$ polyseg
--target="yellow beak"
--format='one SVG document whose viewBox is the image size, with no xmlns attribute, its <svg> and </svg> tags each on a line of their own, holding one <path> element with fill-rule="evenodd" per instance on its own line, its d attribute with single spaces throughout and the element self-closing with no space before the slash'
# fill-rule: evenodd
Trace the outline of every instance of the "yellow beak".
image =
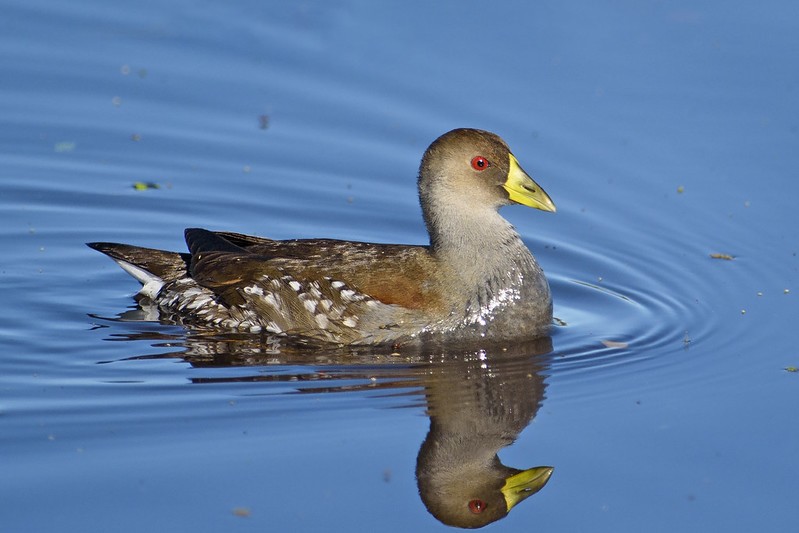
<svg viewBox="0 0 799 533">
<path fill-rule="evenodd" d="M 543 488 L 551 477 L 554 468 L 547 466 L 541 466 L 525 470 L 518 473 L 507 478 L 505 484 L 501 490 L 504 496 L 506 502 L 508 513 L 517 504 Z"/>
<path fill-rule="evenodd" d="M 509 170 L 506 181 L 503 185 L 504 189 L 508 192 L 510 200 L 517 203 L 545 211 L 555 212 L 556 208 L 553 202 L 549 196 L 520 166 L 516 158 L 511 154 L 509 154 L 510 163 Z"/>
</svg>

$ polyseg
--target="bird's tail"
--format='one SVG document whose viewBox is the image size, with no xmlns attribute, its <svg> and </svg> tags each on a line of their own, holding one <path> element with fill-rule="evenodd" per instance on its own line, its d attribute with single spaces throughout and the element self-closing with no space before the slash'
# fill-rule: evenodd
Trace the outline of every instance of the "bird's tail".
<svg viewBox="0 0 799 533">
<path fill-rule="evenodd" d="M 101 252 L 113 259 L 123 269 L 140 282 L 143 286 L 140 294 L 154 299 L 165 282 L 173 281 L 186 276 L 190 255 L 180 253 L 116 243 L 98 242 L 86 243 L 91 248 Z"/>
</svg>

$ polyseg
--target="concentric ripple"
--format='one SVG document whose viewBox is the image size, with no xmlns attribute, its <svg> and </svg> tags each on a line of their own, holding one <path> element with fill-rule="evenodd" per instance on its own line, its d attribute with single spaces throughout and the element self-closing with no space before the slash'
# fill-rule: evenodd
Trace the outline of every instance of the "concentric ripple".
<svg viewBox="0 0 799 533">
<path fill-rule="evenodd" d="M 682 292 L 676 291 L 673 283 L 669 283 L 670 272 L 656 269 L 657 262 L 645 262 L 639 259 L 647 254 L 622 259 L 598 252 L 589 246 L 558 245 L 554 258 L 558 264 L 549 267 L 549 278 L 555 301 L 555 326 L 553 330 L 554 366 L 558 369 L 584 369 L 631 363 L 650 359 L 660 354 L 683 349 L 712 325 L 710 309 L 690 294 L 691 287 L 696 287 L 700 280 L 691 278 L 690 274 L 682 278 Z"/>
</svg>

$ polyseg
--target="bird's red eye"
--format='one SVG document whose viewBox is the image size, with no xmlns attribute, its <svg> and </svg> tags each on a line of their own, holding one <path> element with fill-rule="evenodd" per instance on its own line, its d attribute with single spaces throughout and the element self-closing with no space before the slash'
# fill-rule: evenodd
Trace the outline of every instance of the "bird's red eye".
<svg viewBox="0 0 799 533">
<path fill-rule="evenodd" d="M 470 511 L 475 514 L 478 514 L 484 511 L 486 507 L 485 501 L 479 499 L 475 499 L 468 502 L 468 506 Z"/>
<path fill-rule="evenodd" d="M 480 171 L 484 170 L 490 166 L 490 164 L 488 160 L 481 156 L 475 156 L 471 161 L 471 166 L 476 170 Z"/>
</svg>

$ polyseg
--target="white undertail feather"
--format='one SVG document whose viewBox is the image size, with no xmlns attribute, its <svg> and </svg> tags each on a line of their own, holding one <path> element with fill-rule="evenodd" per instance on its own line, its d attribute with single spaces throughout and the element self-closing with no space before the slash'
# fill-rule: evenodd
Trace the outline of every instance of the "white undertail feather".
<svg viewBox="0 0 799 533">
<path fill-rule="evenodd" d="M 144 269 L 126 261 L 118 259 L 113 259 L 119 266 L 143 285 L 139 292 L 142 295 L 154 300 L 164 285 L 164 281 L 159 277 Z"/>
</svg>

